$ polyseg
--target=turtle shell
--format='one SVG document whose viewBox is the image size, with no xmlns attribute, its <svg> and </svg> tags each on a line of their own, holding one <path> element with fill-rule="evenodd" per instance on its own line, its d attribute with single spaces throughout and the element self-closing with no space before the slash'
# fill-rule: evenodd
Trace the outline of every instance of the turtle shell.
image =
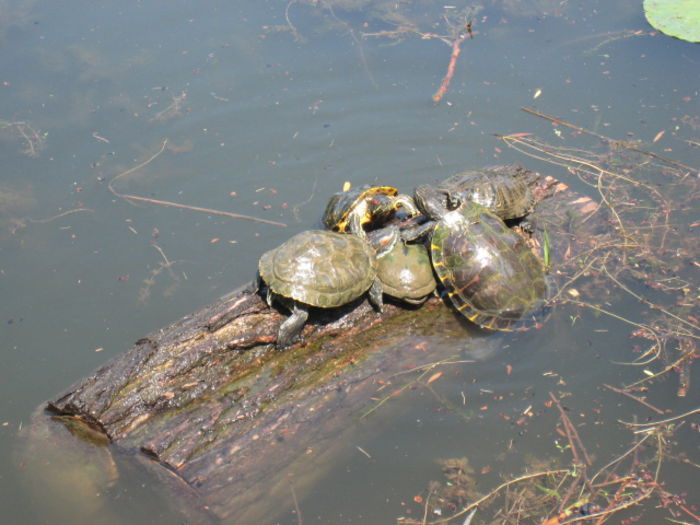
<svg viewBox="0 0 700 525">
<path fill-rule="evenodd" d="M 483 328 L 509 331 L 529 313 L 541 306 L 546 294 L 545 272 L 542 262 L 529 248 L 522 237 L 511 231 L 499 217 L 480 205 L 472 202 L 465 202 L 457 209 L 446 213 L 434 226 L 430 248 L 433 266 L 438 277 L 448 292 L 448 296 L 456 309 L 468 319 Z"/>
<path fill-rule="evenodd" d="M 464 201 L 470 201 L 478 203 L 505 220 L 523 217 L 531 211 L 534 205 L 535 201 L 531 188 L 538 177 L 536 173 L 516 165 L 483 168 L 482 170 L 469 171 L 453 175 L 441 182 L 438 186 L 446 191 L 456 193 Z"/>
<path fill-rule="evenodd" d="M 258 267 L 260 275 L 273 293 L 316 307 L 329 308 L 343 305 L 359 297 L 369 289 L 375 280 L 377 264 L 374 251 L 367 242 L 358 237 L 320 230 L 303 231 L 294 236 L 278 247 L 265 253 L 260 259 Z"/>
<path fill-rule="evenodd" d="M 357 213 L 362 203 L 371 203 L 372 200 L 387 201 L 398 194 L 398 190 L 393 187 L 364 185 L 341 192 L 335 193 L 329 200 L 323 216 L 323 224 L 326 229 L 341 232 L 347 232 L 350 228 L 350 213 Z M 378 211 L 376 206 L 364 206 L 361 212 L 365 215 L 360 219 L 362 223 L 370 222 L 378 218 L 373 215 Z M 382 212 L 386 209 L 393 212 L 392 205 L 379 207 Z"/>
<path fill-rule="evenodd" d="M 382 283 L 384 293 L 392 297 L 411 303 L 421 303 L 436 289 L 436 283 L 428 250 L 423 244 L 409 244 L 399 241 L 389 252 L 378 259 L 377 275 Z"/>
</svg>

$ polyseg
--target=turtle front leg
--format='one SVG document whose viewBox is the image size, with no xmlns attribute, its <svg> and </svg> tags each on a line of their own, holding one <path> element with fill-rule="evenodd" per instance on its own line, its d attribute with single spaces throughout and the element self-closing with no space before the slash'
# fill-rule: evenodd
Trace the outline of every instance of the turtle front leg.
<svg viewBox="0 0 700 525">
<path fill-rule="evenodd" d="M 380 280 L 376 278 L 368 292 L 368 300 L 380 314 L 383 310 L 383 288 Z"/>
<path fill-rule="evenodd" d="M 437 221 L 431 220 L 427 222 L 419 225 L 406 227 L 401 229 L 400 232 L 401 239 L 405 242 L 409 242 L 416 241 L 431 232 L 435 225 Z"/>
<path fill-rule="evenodd" d="M 281 350 L 290 347 L 300 335 L 302 329 L 308 318 L 308 311 L 306 307 L 296 302 L 289 304 L 284 304 L 293 312 L 279 327 L 276 347 Z"/>
</svg>

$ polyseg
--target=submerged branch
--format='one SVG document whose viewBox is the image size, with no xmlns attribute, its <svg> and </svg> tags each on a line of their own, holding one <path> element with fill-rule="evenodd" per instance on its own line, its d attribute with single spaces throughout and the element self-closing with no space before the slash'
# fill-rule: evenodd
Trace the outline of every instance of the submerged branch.
<svg viewBox="0 0 700 525">
<path fill-rule="evenodd" d="M 466 33 L 455 40 L 452 44 L 452 51 L 446 75 L 445 75 L 439 88 L 432 98 L 435 103 L 441 100 L 447 91 L 454 74 L 457 59 L 461 51 L 461 45 L 467 37 Z"/>
</svg>

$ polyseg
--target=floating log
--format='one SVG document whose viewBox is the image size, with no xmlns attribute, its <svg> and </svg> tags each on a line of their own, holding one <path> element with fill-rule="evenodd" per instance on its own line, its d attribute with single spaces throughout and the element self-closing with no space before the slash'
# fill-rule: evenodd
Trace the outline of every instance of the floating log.
<svg viewBox="0 0 700 525">
<path fill-rule="evenodd" d="M 382 316 L 362 300 L 338 309 L 313 311 L 303 333 L 304 342 L 282 352 L 273 348 L 278 327 L 285 316 L 270 308 L 248 285 L 136 342 L 130 349 L 74 385 L 46 406 L 46 413 L 94 442 L 109 442 L 107 451 L 138 458 L 171 490 L 187 496 L 177 498 L 184 514 L 202 513 L 218 519 L 247 523 L 277 509 L 260 501 L 275 501 L 275 495 L 289 495 L 290 476 L 298 488 L 322 475 L 324 459 L 336 453 L 333 445 L 345 442 L 339 437 L 353 428 L 352 422 L 370 408 L 382 380 L 407 369 L 408 364 L 426 363 L 449 356 L 448 345 L 416 345 L 420 338 L 438 334 L 444 339 L 469 337 L 468 324 L 436 297 L 419 308 L 387 304 Z M 566 281 L 574 271 L 567 264 L 571 257 L 589 248 L 590 238 L 607 225 L 595 202 L 570 191 L 566 185 L 550 177 L 540 177 L 535 190 L 537 201 L 533 249 L 541 250 L 545 229 L 548 237 L 554 287 Z"/>
</svg>

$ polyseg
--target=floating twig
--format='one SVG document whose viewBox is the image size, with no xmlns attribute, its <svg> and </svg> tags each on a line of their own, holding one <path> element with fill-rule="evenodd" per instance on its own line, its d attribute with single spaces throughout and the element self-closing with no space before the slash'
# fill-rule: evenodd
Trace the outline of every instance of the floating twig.
<svg viewBox="0 0 700 525">
<path fill-rule="evenodd" d="M 283 227 L 287 227 L 286 223 L 279 222 L 261 218 L 230 212 L 195 206 L 168 201 L 149 198 L 128 194 L 122 194 L 119 196 L 129 200 L 136 200 L 148 203 L 161 205 L 165 206 L 174 207 L 217 215 L 263 223 Z"/>
<path fill-rule="evenodd" d="M 592 462 L 581 440 L 575 427 L 564 410 L 558 398 L 551 392 L 549 392 L 549 396 L 556 405 L 559 411 L 561 419 L 571 447 L 573 457 L 575 465 L 581 465 L 585 464 L 579 458 L 576 445 L 579 447 L 583 455 L 586 465 L 591 466 Z"/>
<path fill-rule="evenodd" d="M 653 374 L 626 386 L 625 388 L 628 389 L 639 385 L 652 380 L 661 376 L 679 366 L 684 362 L 694 357 L 694 348 L 684 354 L 675 361 L 667 366 L 659 372 Z"/>
<path fill-rule="evenodd" d="M 60 218 L 73 214 L 83 212 L 87 212 L 94 213 L 94 210 L 87 208 L 77 208 L 75 209 L 68 210 L 48 218 L 40 219 L 35 219 L 31 218 L 25 220 L 28 222 L 35 223 L 48 223 Z"/>
<path fill-rule="evenodd" d="M 642 398 L 635 396 L 628 392 L 624 390 L 619 389 L 607 384 L 603 384 L 603 386 L 614 392 L 624 395 L 634 400 L 661 415 L 665 414 L 665 412 L 652 405 Z"/>
<path fill-rule="evenodd" d="M 624 285 L 617 279 L 610 274 L 605 264 L 603 264 L 602 269 L 607 276 L 618 286 L 641 302 L 648 305 L 653 309 L 661 312 L 666 315 L 696 331 L 700 331 L 700 326 L 690 322 L 656 304 L 634 292 Z"/>
<path fill-rule="evenodd" d="M 137 171 L 146 166 L 161 155 L 167 147 L 168 139 L 164 139 L 160 148 L 158 151 L 146 160 L 139 164 L 119 174 L 114 177 L 109 181 L 107 186 L 110 191 L 117 197 L 124 198 L 124 194 L 120 193 L 115 190 L 113 186 L 115 182 L 121 178 L 125 177 Z"/>
<path fill-rule="evenodd" d="M 189 205 L 173 202 L 139 196 L 131 194 L 121 193 L 114 189 L 114 184 L 117 180 L 137 171 L 150 163 L 162 154 L 166 148 L 168 142 L 166 137 L 158 151 L 145 161 L 117 175 L 110 180 L 108 184 L 108 188 L 115 196 L 130 201 L 139 201 L 154 204 L 184 209 L 229 217 L 237 219 L 241 219 L 283 227 L 287 227 L 287 224 L 280 222 L 236 213 Z"/>
<path fill-rule="evenodd" d="M 303 39 L 302 35 L 298 31 L 297 29 L 291 21 L 289 14 L 292 5 L 298 1 L 296 0 L 290 0 L 286 6 L 285 11 L 285 20 L 292 34 L 297 41 L 302 41 Z"/>
<path fill-rule="evenodd" d="M 656 427 L 662 425 L 700 413 L 700 407 L 699 407 L 679 415 L 669 418 L 662 420 L 643 423 L 628 422 L 623 420 L 618 420 L 618 422 L 625 425 L 630 427 L 643 428 L 647 428 Z"/>
<path fill-rule="evenodd" d="M 609 144 L 614 144 L 645 155 L 678 167 L 682 169 L 697 173 L 698 169 L 686 165 L 664 156 L 648 151 L 640 149 L 625 141 L 618 141 L 592 131 L 580 126 L 567 122 L 560 118 L 545 114 L 531 108 L 523 106 L 521 110 L 552 122 L 595 137 Z"/>
</svg>

